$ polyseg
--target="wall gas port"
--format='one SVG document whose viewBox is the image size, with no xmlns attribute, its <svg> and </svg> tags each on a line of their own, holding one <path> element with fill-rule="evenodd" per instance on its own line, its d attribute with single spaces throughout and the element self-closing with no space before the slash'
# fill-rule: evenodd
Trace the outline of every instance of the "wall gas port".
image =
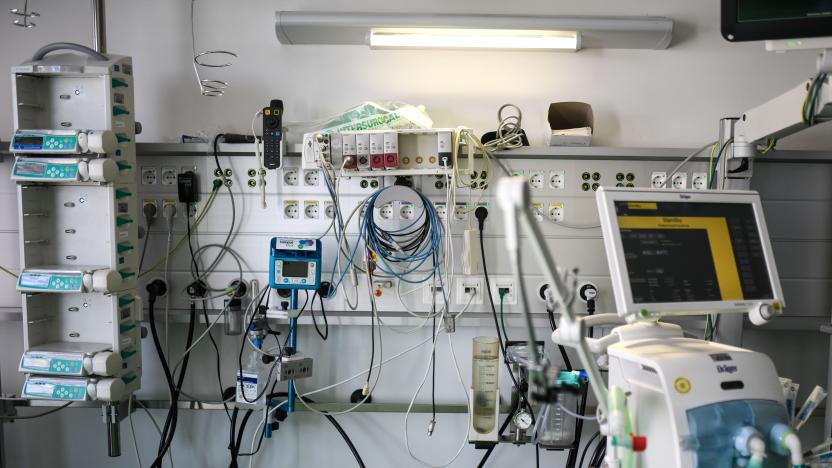
<svg viewBox="0 0 832 468">
<path fill-rule="evenodd" d="M 483 304 L 485 292 L 483 285 L 483 280 L 479 278 L 458 278 L 456 281 L 456 287 L 455 302 L 459 305 L 464 307 L 468 304 L 469 298 L 469 293 L 475 293 L 469 304 L 474 305 Z"/>
<path fill-rule="evenodd" d="M 306 200 L 308 201 L 304 201 L 304 217 L 307 219 L 318 219 L 320 214 L 319 211 L 319 205 L 318 201 L 310 200 Z"/>
<path fill-rule="evenodd" d="M 597 299 L 598 295 L 598 290 L 597 286 L 593 283 L 589 282 L 585 282 L 578 285 L 578 292 L 579 298 L 582 302 L 586 303 L 588 299 Z"/>
<path fill-rule="evenodd" d="M 299 210 L 299 205 L 298 201 L 294 200 L 286 200 L 283 205 L 284 219 L 298 219 L 300 215 Z"/>
<path fill-rule="evenodd" d="M 499 305 L 500 297 L 500 293 L 503 292 L 503 305 L 517 305 L 517 300 L 515 283 L 510 279 L 496 279 L 491 284 L 492 292 L 495 304 Z"/>
<path fill-rule="evenodd" d="M 293 168 L 284 168 L 283 171 L 283 178 L 284 184 L 290 186 L 294 186 L 298 185 L 298 170 Z"/>
<path fill-rule="evenodd" d="M 545 303 L 547 302 L 546 297 L 547 292 L 548 292 L 551 287 L 549 284 L 544 282 L 545 283 L 542 283 L 538 284 L 537 289 L 538 294 L 537 295 L 538 299 Z"/>
</svg>

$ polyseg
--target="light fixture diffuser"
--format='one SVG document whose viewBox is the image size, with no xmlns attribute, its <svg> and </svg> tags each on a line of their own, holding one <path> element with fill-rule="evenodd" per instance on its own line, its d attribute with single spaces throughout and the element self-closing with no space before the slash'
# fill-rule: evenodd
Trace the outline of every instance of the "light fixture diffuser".
<svg viewBox="0 0 832 468">
<path fill-rule="evenodd" d="M 579 34 L 574 31 L 481 29 L 419 28 L 381 28 L 370 30 L 368 42 L 372 48 L 414 48 L 437 49 L 493 49 L 557 51 L 577 51 L 579 47 Z"/>
<path fill-rule="evenodd" d="M 275 18 L 275 32 L 280 43 L 290 45 L 360 45 L 378 47 L 452 49 L 577 50 L 600 48 L 623 49 L 666 49 L 672 41 L 673 22 L 670 18 L 644 16 L 628 17 L 547 16 L 432 13 L 428 14 L 367 12 L 294 11 L 277 11 Z"/>
</svg>

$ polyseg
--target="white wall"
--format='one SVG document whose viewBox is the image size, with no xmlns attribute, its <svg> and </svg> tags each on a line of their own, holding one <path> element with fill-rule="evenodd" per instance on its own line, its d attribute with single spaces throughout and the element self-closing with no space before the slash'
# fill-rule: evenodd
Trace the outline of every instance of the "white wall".
<svg viewBox="0 0 832 468">
<path fill-rule="evenodd" d="M 366 100 L 398 99 L 426 105 L 438 126 L 467 125 L 483 131 L 495 128 L 497 107 L 509 101 L 523 108 L 527 133 L 539 143 L 546 128 L 545 113 L 551 101 L 579 100 L 591 103 L 596 111 L 596 145 L 692 147 L 713 139 L 720 117 L 735 115 L 799 83 L 814 72 L 814 54 L 806 53 L 784 56 L 764 52 L 761 43 L 729 44 L 720 37 L 718 1 L 652 0 L 633 2 L 610 1 L 520 0 L 511 3 L 475 0 L 406 2 L 378 0 L 343 2 L 334 0 L 240 1 L 204 0 L 197 2 L 197 50 L 226 49 L 240 54 L 234 66 L 211 75 L 231 82 L 233 87 L 224 98 L 199 97 L 192 71 L 188 0 L 111 1 L 108 5 L 108 50 L 132 55 L 135 61 L 137 113 L 145 128 L 141 141 L 177 140 L 181 134 L 222 130 L 248 131 L 252 114 L 272 98 L 283 98 L 288 120 L 297 121 L 326 116 Z M 275 37 L 273 23 L 275 9 L 296 10 L 334 10 L 515 13 L 535 15 L 665 15 L 676 20 L 673 46 L 665 51 L 584 50 L 577 54 L 413 51 L 372 51 L 364 47 L 332 46 L 280 46 Z M 90 43 L 88 1 L 39 0 L 30 2 L 42 15 L 33 31 L 14 27 L 4 19 L 0 26 L 1 66 L 8 67 L 26 59 L 40 46 L 59 39 Z M 7 139 L 12 130 L 8 92 L 0 93 L 0 137 Z M 823 146 L 823 132 L 815 132 L 815 138 L 802 138 L 801 145 Z M 8 73 L 0 73 L 0 90 L 9 90 Z M 22 4 L 22 0 L 4 0 L 3 4 Z"/>
<path fill-rule="evenodd" d="M 596 116 L 596 144 L 624 146 L 697 146 L 715 137 L 719 117 L 738 114 L 809 77 L 815 68 L 813 54 L 777 55 L 765 53 L 760 44 L 729 45 L 719 37 L 718 1 L 654 0 L 635 2 L 606 1 L 524 0 L 513 2 L 515 12 L 525 14 L 666 15 L 677 21 L 674 45 L 666 51 L 583 51 L 576 54 L 371 51 L 362 47 L 282 47 L 274 37 L 273 16 L 275 9 L 326 9 L 511 13 L 504 2 L 426 0 L 418 2 L 308 0 L 231 2 L 215 0 L 198 2 L 198 49 L 229 49 L 241 55 L 234 66 L 215 75 L 233 84 L 223 98 L 200 98 L 192 73 L 187 0 L 148 0 L 108 3 L 109 50 L 134 56 L 138 115 L 146 130 L 140 141 L 176 141 L 182 133 L 248 130 L 252 113 L 273 98 L 283 98 L 290 121 L 323 117 L 365 100 L 397 99 L 427 106 L 437 126 L 469 125 L 483 132 L 495 126 L 497 107 L 506 102 L 517 103 L 525 112 L 524 128 L 538 144 L 546 128 L 545 112 L 550 101 L 581 100 L 593 104 Z M 126 426 L 123 430 L 123 459 L 109 460 L 105 457 L 104 434 L 97 410 L 75 410 L 41 421 L 19 422 L 5 428 L 10 466 L 128 466 L 132 448 Z M 42 14 L 36 29 L 26 31 L 12 26 L 4 18 L 0 26 L 0 70 L 18 64 L 45 43 L 61 40 L 89 43 L 88 1 L 31 0 L 31 5 Z M 306 467 L 353 466 L 341 440 L 322 418 L 301 414 L 287 422 L 261 455 L 261 464 L 278 462 Z M 361 415 L 340 418 L 370 467 L 418 465 L 407 457 L 401 434 L 401 415 Z M 222 466 L 228 457 L 224 446 L 228 423 L 222 413 L 185 412 L 176 445 L 177 466 Z M 458 431 L 465 417 L 442 414 L 438 433 L 431 440 L 424 437 L 425 416 L 416 417 L 411 430 L 420 453 L 436 462 L 456 451 Z M 4 392 L 19 392 L 20 377 L 14 369 L 22 347 L 18 322 L 0 322 L 0 362 Z M 414 369 L 423 369 L 423 353 L 388 369 L 378 393 L 380 401 L 406 401 L 411 395 Z M 367 332 L 365 327 L 344 327 L 322 357 L 337 349 L 339 356 L 355 356 L 344 367 L 360 368 L 365 361 Z M 533 466 L 534 457 L 529 448 L 501 447 L 490 466 Z M 211 352 L 201 355 L 187 387 L 210 392 L 214 387 Z M 163 398 L 165 394 L 157 363 L 146 356 L 142 398 Z M 0 139 L 7 139 L 12 132 L 8 74 L 3 71 L 0 82 Z M 459 402 L 461 398 L 449 366 L 440 369 L 439 401 Z M 142 413 L 135 418 L 146 464 L 155 442 L 154 430 Z M 830 149 L 830 132 L 816 131 L 783 145 Z M 0 265 L 16 257 L 15 229 L 7 229 L 0 250 Z M 222 341 L 224 369 L 233 369 L 237 346 L 237 339 Z M 461 330 L 459 361 L 470 360 L 468 341 L 480 329 Z M 401 350 L 418 339 L 385 334 L 391 349 Z M 315 361 L 329 371 L 321 383 L 346 374 L 334 362 Z M 480 455 L 468 447 L 454 466 L 474 466 Z M 8 196 L 9 206 L 0 206 L 0 226 L 6 226 L 16 209 Z M 544 454 L 542 466 L 558 466 L 559 454 Z M 5 177 L 0 182 L 0 193 L 13 187 Z M 3 0 L 3 8 L 17 6 L 22 0 Z M 172 341 L 182 342 L 181 327 L 176 327 Z M 38 435 L 53 444 L 45 451 Z M 2 298 L 1 308 L 17 300 Z"/>
</svg>

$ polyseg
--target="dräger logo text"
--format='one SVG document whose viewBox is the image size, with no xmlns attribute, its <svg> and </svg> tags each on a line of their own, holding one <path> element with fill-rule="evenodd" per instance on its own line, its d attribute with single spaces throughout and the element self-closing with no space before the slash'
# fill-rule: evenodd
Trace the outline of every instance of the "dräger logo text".
<svg viewBox="0 0 832 468">
<path fill-rule="evenodd" d="M 737 366 L 729 365 L 719 365 L 716 370 L 720 373 L 725 373 L 732 374 L 737 372 L 738 370 Z"/>
</svg>

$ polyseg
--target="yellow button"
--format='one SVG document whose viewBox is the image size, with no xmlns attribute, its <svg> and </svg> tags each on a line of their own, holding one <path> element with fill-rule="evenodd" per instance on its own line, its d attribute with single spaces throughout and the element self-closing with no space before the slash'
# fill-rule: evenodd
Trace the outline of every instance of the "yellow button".
<svg viewBox="0 0 832 468">
<path fill-rule="evenodd" d="M 264 111 L 264 115 L 270 115 L 271 113 L 270 109 L 265 109 Z"/>
</svg>

